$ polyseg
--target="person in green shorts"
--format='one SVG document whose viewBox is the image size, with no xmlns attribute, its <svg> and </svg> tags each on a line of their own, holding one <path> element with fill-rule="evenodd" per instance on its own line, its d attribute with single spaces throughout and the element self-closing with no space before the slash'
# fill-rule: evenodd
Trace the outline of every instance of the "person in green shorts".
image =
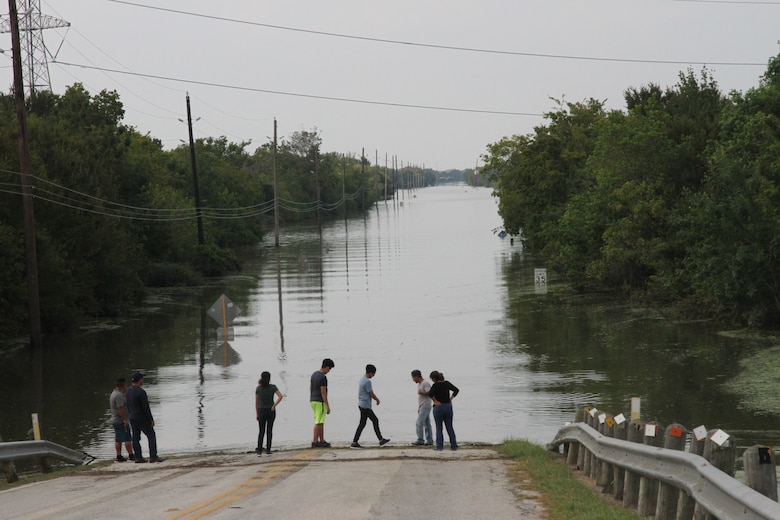
<svg viewBox="0 0 780 520">
<path fill-rule="evenodd" d="M 328 399 L 328 388 L 327 375 L 335 365 L 330 358 L 323 359 L 321 368 L 313 373 L 311 377 L 310 388 L 310 402 L 314 415 L 315 421 L 313 432 L 312 448 L 327 448 L 332 445 L 324 440 L 324 428 L 325 418 L 331 411 Z"/>
</svg>

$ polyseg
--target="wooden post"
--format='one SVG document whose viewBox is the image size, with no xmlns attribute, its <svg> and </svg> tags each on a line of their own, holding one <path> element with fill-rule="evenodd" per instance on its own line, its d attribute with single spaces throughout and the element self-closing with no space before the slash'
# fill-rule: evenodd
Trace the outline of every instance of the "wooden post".
<svg viewBox="0 0 780 520">
<path fill-rule="evenodd" d="M 616 500 L 622 501 L 623 497 L 625 478 L 625 469 L 621 467 L 617 466 L 614 469 L 614 478 L 613 495 Z M 622 415 L 617 416 L 614 428 L 614 438 L 621 440 L 627 440 L 628 430 L 628 423 Z"/>
<path fill-rule="evenodd" d="M 744 451 L 743 457 L 746 480 L 748 486 L 775 501 L 778 500 L 777 486 L 776 463 L 771 447 L 754 445 Z"/>
<path fill-rule="evenodd" d="M 715 467 L 732 477 L 734 476 L 735 470 L 736 446 L 734 438 L 721 430 L 720 429 L 708 430 L 707 438 L 705 442 L 704 452 L 703 456 Z M 699 504 L 695 505 L 693 518 L 696 520 L 715 520 L 715 517 L 702 508 Z M 721 438 L 726 435 L 725 439 Z"/>
<path fill-rule="evenodd" d="M 679 494 L 676 518 L 675 520 L 690 520 L 694 517 L 695 501 L 692 496 L 685 492 L 680 492 Z M 703 456 L 706 438 L 706 432 L 701 438 L 697 437 L 698 428 L 693 431 L 690 447 L 688 452 L 695 455 Z"/>
<path fill-rule="evenodd" d="M 650 477 L 642 476 L 640 478 L 638 503 L 637 510 L 639 515 L 646 517 L 653 516 L 656 510 L 658 494 L 658 481 Z M 659 423 L 655 421 L 650 421 L 645 426 L 645 433 L 643 443 L 648 446 L 662 447 L 664 443 L 664 427 Z"/>
<path fill-rule="evenodd" d="M 655 516 L 656 520 L 675 520 L 676 516 L 679 494 L 679 490 L 672 485 L 660 481 Z M 686 430 L 684 426 L 676 423 L 670 425 L 666 428 L 663 447 L 666 449 L 684 451 L 686 442 Z"/>
<path fill-rule="evenodd" d="M 638 504 L 639 486 L 639 475 L 626 469 L 624 479 L 623 506 L 629 509 L 636 509 Z M 630 422 L 627 431 L 627 440 L 631 442 L 643 443 L 645 423 L 642 419 L 635 419 Z"/>
<path fill-rule="evenodd" d="M 6 483 L 12 483 L 17 482 L 19 479 L 15 466 L 12 461 L 5 461 L 0 463 L 0 467 L 6 475 Z M 0 437 L 0 442 L 3 442 L 1 435 Z"/>
<path fill-rule="evenodd" d="M 585 461 L 587 454 L 587 450 L 584 446 L 580 446 L 578 450 L 576 468 L 585 472 Z M 587 419 L 589 416 L 590 407 L 583 408 L 582 422 L 587 423 Z"/>
<path fill-rule="evenodd" d="M 575 442 L 576 443 L 569 443 L 567 450 L 566 449 L 567 455 L 566 459 L 568 465 L 576 466 L 578 458 L 580 444 Z M 582 422 L 585 414 L 585 407 L 579 407 L 576 412 L 574 422 Z"/>
<path fill-rule="evenodd" d="M 594 473 L 593 465 L 594 459 L 593 454 L 589 450 L 585 449 L 583 469 L 583 472 L 586 477 L 591 478 Z M 585 417 L 585 424 L 592 428 L 594 427 L 594 414 L 598 411 L 594 408 L 590 408 Z"/>
<path fill-rule="evenodd" d="M 597 476 L 597 483 L 605 494 L 611 494 L 614 483 L 614 466 L 606 461 L 599 461 L 599 470 Z M 599 430 L 606 438 L 614 438 L 614 429 L 615 423 L 612 414 L 604 413 L 599 418 Z"/>
</svg>

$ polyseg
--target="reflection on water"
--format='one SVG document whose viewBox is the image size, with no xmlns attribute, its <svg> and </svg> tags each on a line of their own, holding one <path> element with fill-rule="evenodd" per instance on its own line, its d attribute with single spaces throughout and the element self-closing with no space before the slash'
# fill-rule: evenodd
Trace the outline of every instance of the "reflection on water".
<svg viewBox="0 0 780 520">
<path fill-rule="evenodd" d="M 546 267 L 509 240 L 494 235 L 501 222 L 489 190 L 460 187 L 428 188 L 397 206 L 381 203 L 364 217 L 327 223 L 320 234 L 316 225 L 283 228 L 278 249 L 270 236 L 241 274 L 214 286 L 171 292 L 150 301 L 144 312 L 118 323 L 74 336 L 46 338 L 46 350 L 38 358 L 26 349 L 0 352 L 0 362 L 8 375 L 0 380 L 0 434 L 6 439 L 24 439 L 32 410 L 41 412 L 45 437 L 108 459 L 113 455 L 113 439 L 108 423 L 108 396 L 117 377 L 144 370 L 162 454 L 219 449 L 253 449 L 255 440 L 254 390 L 261 371 L 268 370 L 285 397 L 278 410 L 274 439 L 280 447 L 309 445 L 313 425 L 308 397 L 309 376 L 327 356 L 337 364 L 329 376 L 332 409 L 325 426 L 326 439 L 339 446 L 348 444 L 358 423 L 357 384 L 367 362 L 379 367 L 373 385 L 382 405 L 375 408 L 384 432 L 396 443 L 413 442 L 417 398 L 410 370 L 441 371 L 462 390 L 455 402 L 455 428 L 462 441 L 499 442 L 511 436 L 547 443 L 580 404 L 593 404 L 613 412 L 626 410 L 630 396 L 641 395 L 646 418 L 743 431 L 780 431 L 778 410 L 765 412 L 760 420 L 723 388 L 738 373 L 740 360 L 763 346 L 718 335 L 704 324 L 674 323 L 614 301 L 567 297 L 548 270 L 547 294 L 536 294 L 533 269 Z M 223 293 L 243 310 L 233 324 L 233 336 L 226 343 L 204 311 Z"/>
</svg>

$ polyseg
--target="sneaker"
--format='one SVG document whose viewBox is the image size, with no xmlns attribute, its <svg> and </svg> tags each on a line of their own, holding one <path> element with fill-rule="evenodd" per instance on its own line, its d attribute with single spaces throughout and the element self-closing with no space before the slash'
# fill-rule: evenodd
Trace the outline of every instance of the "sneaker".
<svg viewBox="0 0 780 520">
<path fill-rule="evenodd" d="M 149 461 L 151 463 L 160 463 L 164 462 L 164 459 L 157 457 L 152 457 L 154 458 L 150 458 Z"/>
<path fill-rule="evenodd" d="M 356 442 L 353 442 L 350 446 L 350 448 L 357 449 L 362 449 L 363 447 L 363 446 Z"/>
<path fill-rule="evenodd" d="M 321 443 L 319 442 L 312 442 L 311 445 L 312 448 L 317 448 L 321 447 Z"/>
<path fill-rule="evenodd" d="M 134 461 L 135 460 L 135 456 L 134 453 L 130 453 L 128 457 L 128 458 L 130 461 Z"/>
<path fill-rule="evenodd" d="M 413 442 L 412 445 L 418 446 L 422 446 L 426 444 L 422 441 L 415 441 L 417 442 Z"/>
<path fill-rule="evenodd" d="M 127 461 L 127 459 L 121 455 L 118 455 L 115 460 L 118 462 L 123 462 Z"/>
<path fill-rule="evenodd" d="M 147 463 L 148 461 L 146 459 L 142 458 L 137 458 L 133 461 L 136 463 Z"/>
<path fill-rule="evenodd" d="M 269 455 L 271 455 L 272 452 L 270 448 L 267 448 L 266 450 L 266 454 Z"/>
<path fill-rule="evenodd" d="M 319 443 L 319 447 L 322 448 L 330 448 L 331 446 L 331 444 L 329 442 L 323 441 Z"/>
<path fill-rule="evenodd" d="M 390 439 L 384 438 L 379 441 L 379 445 L 380 447 L 385 445 L 386 444 L 390 442 Z"/>
</svg>

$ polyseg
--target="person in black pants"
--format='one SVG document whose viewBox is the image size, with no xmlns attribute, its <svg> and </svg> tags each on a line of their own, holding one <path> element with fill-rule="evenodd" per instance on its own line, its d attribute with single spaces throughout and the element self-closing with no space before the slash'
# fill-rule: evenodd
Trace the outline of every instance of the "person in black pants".
<svg viewBox="0 0 780 520">
<path fill-rule="evenodd" d="M 364 375 L 359 382 L 358 397 L 358 405 L 360 413 L 360 422 L 355 434 L 351 447 L 358 449 L 363 448 L 359 443 L 359 439 L 366 424 L 369 419 L 372 421 L 374 431 L 378 438 L 380 447 L 388 443 L 391 440 L 383 438 L 379 426 L 379 422 L 377 417 L 371 408 L 373 398 L 378 406 L 381 402 L 373 391 L 371 379 L 376 375 L 376 368 L 373 364 L 368 364 Z"/>
<path fill-rule="evenodd" d="M 154 428 L 155 423 L 150 408 L 147 393 L 141 388 L 144 382 L 145 373 L 137 372 L 132 373 L 132 386 L 128 388 L 125 395 L 126 405 L 129 415 L 130 423 L 132 431 L 132 441 L 135 458 L 135 463 L 158 462 L 163 462 L 163 459 L 158 457 L 156 435 Z M 142 457 L 141 445 L 140 442 L 142 432 L 147 438 L 150 452 L 148 461 Z"/>
<path fill-rule="evenodd" d="M 273 430 L 273 426 L 276 416 L 276 408 L 283 398 L 283 395 L 276 386 L 270 383 L 271 374 L 266 371 L 262 373 L 255 392 L 255 401 L 256 415 L 259 425 L 259 432 L 256 451 L 259 456 L 262 452 L 263 441 L 264 435 L 267 439 L 266 452 L 270 456 L 272 442 Z M 274 396 L 278 399 L 274 403 Z"/>
</svg>

